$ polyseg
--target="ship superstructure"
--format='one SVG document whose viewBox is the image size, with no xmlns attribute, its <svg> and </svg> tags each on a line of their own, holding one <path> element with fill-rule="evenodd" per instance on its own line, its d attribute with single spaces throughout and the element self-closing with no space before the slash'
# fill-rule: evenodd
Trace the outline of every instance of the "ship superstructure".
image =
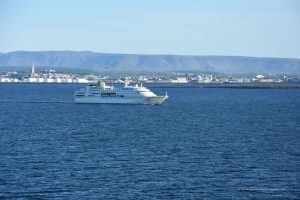
<svg viewBox="0 0 300 200">
<path fill-rule="evenodd" d="M 160 104 L 168 98 L 167 92 L 164 96 L 159 96 L 155 94 L 147 88 L 141 85 L 136 84 L 135 86 L 129 86 L 126 82 L 124 87 L 120 87 L 108 86 L 103 82 L 98 82 L 98 84 L 91 84 L 86 86 L 78 91 L 75 92 L 74 99 L 76 103 L 100 103 L 123 104 L 149 104 L 153 105 L 156 104 Z"/>
</svg>

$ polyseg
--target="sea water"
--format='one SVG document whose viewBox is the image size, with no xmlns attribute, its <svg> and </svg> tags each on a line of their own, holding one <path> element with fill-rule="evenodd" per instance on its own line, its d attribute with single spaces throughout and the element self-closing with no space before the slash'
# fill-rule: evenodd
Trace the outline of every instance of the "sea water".
<svg viewBox="0 0 300 200">
<path fill-rule="evenodd" d="M 51 198 L 74 199 L 212 199 L 270 198 L 297 199 L 300 195 L 300 89 L 245 89 L 170 87 L 172 85 L 145 85 L 157 94 L 165 94 L 166 90 L 170 97 L 161 105 L 111 105 L 77 104 L 73 103 L 73 93 L 84 85 L 52 84 L 0 84 L 0 198 L 30 198 L 44 199 Z"/>
</svg>

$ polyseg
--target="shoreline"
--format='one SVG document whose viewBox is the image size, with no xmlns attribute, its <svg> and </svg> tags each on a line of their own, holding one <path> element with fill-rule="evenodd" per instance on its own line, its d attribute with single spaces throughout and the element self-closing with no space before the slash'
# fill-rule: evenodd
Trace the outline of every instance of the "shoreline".
<svg viewBox="0 0 300 200">
<path fill-rule="evenodd" d="M 142 83 L 147 85 L 149 84 L 156 85 L 153 87 L 157 87 L 160 88 L 160 86 L 168 88 L 211 88 L 238 89 L 300 89 L 300 85 L 294 85 L 300 83 L 288 83 L 284 84 L 280 83 L 266 84 L 258 84 L 260 83 L 252 84 L 213 84 L 193 83 Z M 21 84 L 40 85 L 86 85 L 86 83 L 39 83 L 19 82 L 0 82 L 0 86 L 2 84 Z M 111 84 L 122 85 L 122 83 L 108 83 Z"/>
</svg>

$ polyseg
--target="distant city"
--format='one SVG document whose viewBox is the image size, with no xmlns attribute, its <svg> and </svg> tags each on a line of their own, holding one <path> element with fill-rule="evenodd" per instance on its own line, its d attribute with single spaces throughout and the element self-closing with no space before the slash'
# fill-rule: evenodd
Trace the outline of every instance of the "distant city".
<svg viewBox="0 0 300 200">
<path fill-rule="evenodd" d="M 31 72 L 22 72 L 12 71 L 14 72 L 6 71 L 0 72 L 0 83 L 56 83 L 63 84 L 61 83 L 74 84 L 82 84 L 95 83 L 99 81 L 104 81 L 108 83 L 122 83 L 126 82 L 133 83 L 151 83 L 184 84 L 189 83 L 212 84 L 217 84 L 236 83 L 240 84 L 247 83 L 300 83 L 300 76 L 276 75 L 264 75 L 260 74 L 254 75 L 235 75 L 200 73 L 201 72 L 196 73 L 168 72 L 161 72 L 153 73 L 146 72 L 134 73 L 116 73 L 108 75 L 106 74 L 94 74 L 63 72 L 57 72 L 56 70 L 52 69 L 37 72 L 34 62 L 31 68 Z"/>
</svg>

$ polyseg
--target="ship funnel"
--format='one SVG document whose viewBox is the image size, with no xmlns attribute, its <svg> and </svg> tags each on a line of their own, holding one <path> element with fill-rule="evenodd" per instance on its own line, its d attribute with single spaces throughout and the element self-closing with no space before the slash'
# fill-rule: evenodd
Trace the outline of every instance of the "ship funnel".
<svg viewBox="0 0 300 200">
<path fill-rule="evenodd" d="M 104 88 L 106 86 L 105 83 L 106 82 L 99 81 L 98 83 L 98 87 L 99 86 Z"/>
</svg>

